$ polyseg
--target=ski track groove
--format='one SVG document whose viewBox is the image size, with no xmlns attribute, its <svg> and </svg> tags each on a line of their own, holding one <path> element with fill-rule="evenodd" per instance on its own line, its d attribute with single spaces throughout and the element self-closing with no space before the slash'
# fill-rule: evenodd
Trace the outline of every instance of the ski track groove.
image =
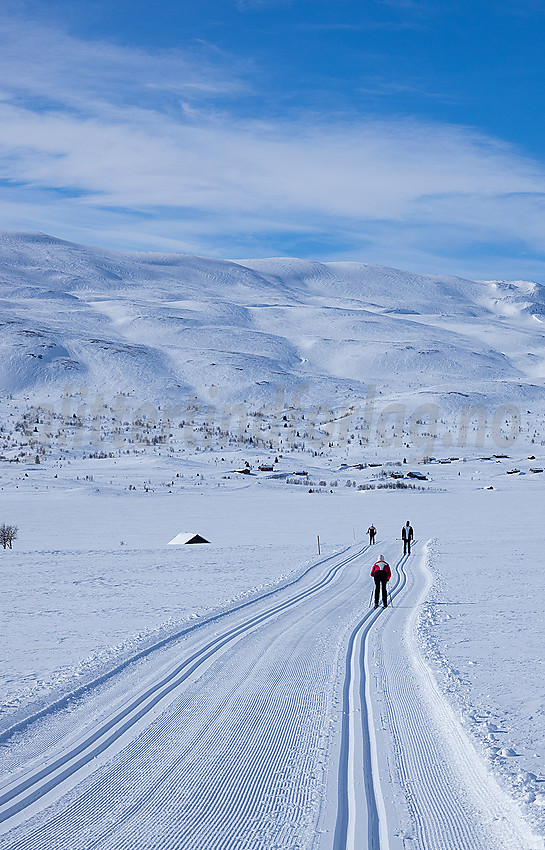
<svg viewBox="0 0 545 850">
<path fill-rule="evenodd" d="M 371 739 L 375 734 L 370 725 L 368 702 L 366 692 L 365 657 L 367 636 L 381 613 L 381 607 L 377 609 L 371 608 L 360 620 L 350 635 L 347 651 L 343 692 L 343 714 L 339 762 L 337 816 L 333 841 L 333 850 L 343 850 L 357 846 L 352 820 L 357 816 L 357 811 L 350 811 L 356 807 L 355 778 L 350 776 L 351 770 L 351 751 L 355 744 L 351 735 L 351 715 L 356 709 L 351 691 L 353 683 L 352 668 L 355 662 L 356 647 L 359 643 L 358 660 L 360 680 L 359 685 L 359 707 L 361 711 L 361 718 L 363 753 L 363 762 L 361 766 L 361 779 L 365 792 L 367 823 L 367 850 L 381 850 L 382 846 L 371 749 Z M 408 556 L 402 556 L 395 565 L 396 583 L 388 595 L 389 606 L 405 586 L 406 578 L 402 565 Z"/>
<path fill-rule="evenodd" d="M 51 764 L 37 771 L 27 779 L 22 781 L 13 789 L 0 795 L 0 808 L 16 797 L 73 759 L 78 757 L 96 743 L 96 748 L 84 754 L 78 762 L 61 773 L 61 780 L 57 777 L 46 783 L 45 787 L 49 790 L 104 750 L 124 732 L 180 684 L 206 660 L 224 646 L 247 631 L 296 605 L 301 601 L 318 592 L 333 581 L 345 564 L 357 558 L 361 552 L 357 552 L 330 570 L 322 580 L 305 591 L 234 628 L 209 642 L 204 648 L 195 652 L 155 685 L 149 688 L 126 708 L 109 720 L 66 754 L 58 758 Z M 24 801 L 0 813 L 0 823 L 35 800 L 37 792 L 31 792 Z M 115 728 L 121 721 L 121 725 L 104 741 L 97 743 L 103 736 Z M 128 716 L 136 710 L 136 715 Z M 143 705 L 150 697 L 150 701 Z"/>
<path fill-rule="evenodd" d="M 323 700 L 316 689 L 309 693 L 296 687 L 287 695 L 280 687 L 292 660 L 281 656 L 274 675 L 269 678 L 266 698 L 256 693 L 245 707 L 245 728 L 255 726 L 261 733 L 244 737 L 244 728 L 218 739 L 215 747 L 211 730 L 232 718 L 232 698 L 237 690 L 244 702 L 244 689 L 251 670 L 225 696 L 211 726 L 203 726 L 202 734 L 192 741 L 189 752 L 183 752 L 166 773 L 154 779 L 148 775 L 145 790 L 146 799 L 160 794 L 160 812 L 178 810 L 181 788 L 187 799 L 198 799 L 195 780 L 202 782 L 202 775 L 192 773 L 192 765 L 200 759 L 211 766 L 231 763 L 231 771 L 225 777 L 219 770 L 215 784 L 207 776 L 210 804 L 206 814 L 206 835 L 202 837 L 202 811 L 199 806 L 177 831 L 175 841 L 167 828 L 163 838 L 156 834 L 152 847 L 214 848 L 270 847 L 261 840 L 258 805 L 266 793 L 273 800 L 278 787 L 275 765 L 283 754 L 300 751 L 297 763 L 311 773 L 313 761 L 305 752 L 318 750 L 320 729 L 311 723 L 303 738 L 297 719 L 324 711 Z M 91 837 L 87 823 L 97 800 L 93 785 L 82 793 L 70 792 L 76 798 L 50 821 L 41 812 L 35 829 L 9 846 L 21 850 L 62 847 L 71 824 L 83 822 L 82 845 L 75 834 L 70 847 L 141 848 L 144 836 L 137 833 L 134 839 L 120 835 L 119 822 L 127 823 L 139 809 L 140 800 L 136 799 L 113 824 L 106 823 Z M 230 644 L 268 622 L 278 620 L 286 612 L 309 600 L 334 583 L 347 565 L 361 558 L 367 550 L 365 546 L 339 561 L 314 585 L 220 635 L 191 657 L 195 668 L 212 654 L 228 655 Z M 115 802 L 120 789 L 130 789 L 135 757 L 143 756 L 142 738 L 147 738 L 148 746 L 159 746 L 161 724 L 153 724 L 122 750 L 123 758 L 117 758 L 118 767 L 100 786 L 100 809 L 106 813 Z M 287 778 L 283 784 L 282 806 L 277 811 L 284 823 L 276 824 L 272 808 L 271 838 L 286 845 L 301 812 L 309 805 L 313 790 Z M 316 629 L 311 616 L 304 632 L 295 617 L 276 639 L 285 640 L 291 629 L 294 633 L 292 683 L 302 680 L 306 672 L 297 655 L 297 644 Z M 239 806 L 237 830 L 231 822 L 226 833 L 225 803 L 235 791 Z M 238 831 L 252 816 L 257 823 L 257 833 L 246 840 Z M 18 785 L 28 800 L 35 794 L 31 777 Z M 341 588 L 321 604 L 332 608 L 347 591 Z M 180 684 L 175 676 L 182 672 L 178 669 L 167 677 L 169 690 Z M 169 707 L 176 720 L 183 711 L 185 700 L 177 698 L 178 715 Z M 282 734 L 269 735 L 280 717 Z M 265 663 L 263 658 L 257 658 L 252 667 Z M 152 772 L 143 762 L 143 774 Z M 173 782 L 179 763 L 183 768 Z M 60 760 L 66 765 L 70 753 Z M 163 678 L 155 690 L 166 684 Z M 150 696 L 147 690 L 139 702 Z M 187 659 L 179 668 L 187 667 Z"/>
<path fill-rule="evenodd" d="M 415 682 L 408 675 L 399 655 L 392 653 L 388 656 L 390 679 L 395 692 L 387 681 L 384 687 L 390 727 L 396 746 L 395 751 L 417 837 L 418 847 L 424 850 L 440 850 L 444 848 L 462 847 L 466 850 L 483 847 L 482 838 L 475 824 L 467 818 L 467 808 L 461 803 L 459 785 L 450 767 L 450 761 L 437 751 L 437 730 L 421 722 L 421 716 L 414 713 L 414 696 Z M 414 789 L 420 790 L 416 798 Z"/>
<path fill-rule="evenodd" d="M 267 777 L 263 775 L 257 777 L 261 780 L 256 783 L 254 769 L 255 765 L 260 761 L 272 763 L 270 758 L 275 752 L 270 741 L 271 746 L 265 750 L 260 746 L 254 746 L 251 752 L 244 761 L 240 761 L 238 767 L 238 773 L 231 770 L 227 778 L 227 785 L 222 777 L 220 784 L 221 796 L 230 795 L 230 786 L 238 785 L 240 799 L 244 800 L 244 805 L 246 812 L 250 812 L 254 804 L 254 800 L 262 796 L 262 785 Z M 218 796 L 214 807 L 207 812 L 207 833 L 214 835 L 221 827 L 222 816 L 220 801 Z M 205 846 L 199 841 L 191 840 L 191 836 L 195 837 L 198 830 L 198 816 L 195 814 L 195 822 L 188 822 L 184 830 L 184 847 Z M 292 697 L 292 699 L 284 702 L 284 710 L 288 717 L 293 717 L 300 713 L 300 701 Z M 244 846 L 240 841 L 240 836 L 236 840 L 236 844 L 226 836 L 222 840 L 220 847 L 231 847 Z M 277 714 L 280 706 L 276 702 L 269 700 L 267 702 L 273 714 Z M 239 750 L 239 741 L 234 736 L 231 740 L 231 750 Z M 283 743 L 284 749 L 290 749 L 292 741 L 290 737 L 284 737 Z M 215 842 L 209 838 L 208 846 L 215 846 Z M 254 699 L 254 705 L 259 708 L 258 701 Z M 270 683 L 274 690 L 276 682 Z M 230 756 L 225 751 L 223 757 Z M 295 729 L 290 734 L 295 736 Z M 293 805 L 293 797 L 289 798 Z"/>
<path fill-rule="evenodd" d="M 386 725 L 390 733 L 397 780 L 403 790 L 412 826 L 411 834 L 403 837 L 403 846 L 425 850 L 531 850 L 544 847 L 542 841 L 531 834 L 513 800 L 501 790 L 476 752 L 446 699 L 439 689 L 417 646 L 414 627 L 420 604 L 426 596 L 431 580 L 429 572 L 424 583 L 419 572 L 428 552 L 426 547 L 419 559 L 410 562 L 415 569 L 408 577 L 405 570 L 408 561 L 402 560 L 399 565 L 407 589 L 404 599 L 409 612 L 392 636 L 393 621 L 379 620 L 379 628 L 373 635 L 378 652 L 375 663 L 382 674 L 380 684 L 374 691 L 382 694 Z"/>
<path fill-rule="evenodd" d="M 295 586 L 313 570 L 346 553 L 350 546 L 341 551 L 325 558 L 305 569 L 295 578 L 254 597 L 240 604 L 231 606 L 196 623 L 186 627 L 168 636 L 137 652 L 94 679 L 69 692 L 50 704 L 26 717 L 0 732 L 0 746 L 8 743 L 16 733 L 22 732 L 43 718 L 68 706 L 75 701 L 121 673 L 136 662 L 153 654 L 163 647 L 173 644 L 181 638 L 243 610 L 271 597 L 288 588 Z"/>
<path fill-rule="evenodd" d="M 369 563 L 370 546 L 361 546 L 315 564 L 326 572 L 306 587 L 296 586 L 313 568 L 288 585 L 239 607 L 246 618 L 205 639 L 170 668 L 160 667 L 152 684 L 148 678 L 142 690 L 82 741 L 72 741 L 68 752 L 3 794 L 5 807 L 20 794 L 14 806 L 20 812 L 40 789 L 35 787 L 54 769 L 74 773 L 72 786 L 4 835 L 6 850 L 66 850 L 68 835 L 71 850 L 290 850 L 315 847 L 324 782 L 314 778 L 329 766 L 328 787 L 337 778 L 330 832 L 322 830 L 319 847 L 335 850 L 402 850 L 534 850 L 519 822 L 512 826 L 502 807 L 506 800 L 493 784 L 437 688 L 414 643 L 414 623 L 423 592 L 408 563 L 417 567 L 419 559 L 401 555 L 394 564 L 390 611 L 360 609 L 367 601 L 361 582 Z M 388 769 L 403 793 L 411 830 L 388 828 L 383 789 L 385 734 L 375 720 L 378 699 L 393 756 Z M 343 668 L 338 762 L 331 762 L 324 725 Z M 106 748 L 112 743 L 112 755 L 81 778 L 78 758 Z M 149 719 L 120 749 L 113 748 L 119 732 L 151 712 Z M 403 608 L 398 611 L 396 601 L 403 591 Z M 372 649 L 376 666 L 369 667 Z"/>
<path fill-rule="evenodd" d="M 253 747 L 252 757 L 248 759 L 244 765 L 240 762 L 238 774 L 230 770 L 230 774 L 221 781 L 221 788 L 222 794 L 229 794 L 230 788 L 240 779 L 240 795 L 243 800 L 247 811 L 251 811 L 255 801 L 263 796 L 263 789 L 260 785 L 268 779 L 271 786 L 270 777 L 262 774 L 259 782 L 255 782 L 254 766 L 260 761 L 275 763 L 272 757 L 276 754 L 272 741 L 268 741 L 268 745 L 265 750 L 262 745 Z M 268 698 L 267 703 L 270 715 L 279 715 L 281 708 L 288 719 L 300 715 L 304 707 L 300 698 L 291 693 L 286 701 L 284 697 L 279 701 Z M 301 810 L 301 806 L 304 802 L 303 798 L 295 796 L 297 789 L 293 786 L 282 810 L 284 816 L 287 809 L 296 812 Z M 281 745 L 284 750 L 290 751 L 295 744 L 298 731 L 292 723 L 286 731 Z M 210 816 L 216 812 L 208 810 L 207 831 L 214 833 L 215 829 L 219 829 L 221 825 Z M 226 836 L 222 840 L 220 847 L 242 847 L 240 835 L 235 839 L 236 844 Z M 282 669 L 278 667 L 276 679 L 271 681 L 273 691 L 282 679 Z M 188 824 L 186 831 L 189 837 L 198 824 Z M 200 842 L 195 845 L 191 842 L 187 846 L 202 846 Z M 215 808 L 221 812 L 219 801 Z M 260 716 L 256 709 L 253 716 Z M 238 750 L 238 744 L 232 748 Z M 253 700 L 258 708 L 257 700 Z M 213 842 L 210 846 L 216 846 Z"/>
</svg>

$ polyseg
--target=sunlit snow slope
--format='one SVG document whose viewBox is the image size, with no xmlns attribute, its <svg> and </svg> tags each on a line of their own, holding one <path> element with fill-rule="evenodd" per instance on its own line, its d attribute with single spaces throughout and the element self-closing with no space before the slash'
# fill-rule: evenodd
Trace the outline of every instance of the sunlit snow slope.
<svg viewBox="0 0 545 850">
<path fill-rule="evenodd" d="M 385 398 L 434 398 L 447 407 L 463 396 L 524 402 L 541 398 L 545 372 L 545 288 L 536 283 L 495 281 L 479 282 L 446 276 L 416 274 L 362 263 L 344 262 L 323 263 L 293 259 L 227 261 L 179 254 L 113 252 L 74 244 L 41 234 L 0 233 L 0 391 L 16 395 L 59 396 L 68 385 L 112 396 L 122 391 L 155 403 L 195 394 L 208 399 L 211 387 L 218 387 L 222 399 L 262 402 L 273 399 L 279 388 L 290 394 L 303 386 L 309 403 L 344 404 L 347 396 L 364 396 L 368 385 L 373 383 Z"/>
</svg>

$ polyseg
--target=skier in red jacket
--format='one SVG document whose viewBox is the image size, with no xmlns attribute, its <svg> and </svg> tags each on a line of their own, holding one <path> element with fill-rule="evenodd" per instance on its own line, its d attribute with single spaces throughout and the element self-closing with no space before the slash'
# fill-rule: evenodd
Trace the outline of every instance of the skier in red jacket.
<svg viewBox="0 0 545 850">
<path fill-rule="evenodd" d="M 382 595 L 383 607 L 387 608 L 387 583 L 391 577 L 391 572 L 389 564 L 385 560 L 381 554 L 379 558 L 374 565 L 371 572 L 371 576 L 374 578 L 375 584 L 375 594 L 374 599 L 375 605 L 375 609 L 379 607 L 379 602 L 380 590 L 382 587 Z"/>
</svg>

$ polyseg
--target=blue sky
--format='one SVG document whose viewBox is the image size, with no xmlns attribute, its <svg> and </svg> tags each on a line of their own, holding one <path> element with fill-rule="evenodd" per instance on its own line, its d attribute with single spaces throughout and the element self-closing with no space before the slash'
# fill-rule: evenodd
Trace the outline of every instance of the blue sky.
<svg viewBox="0 0 545 850">
<path fill-rule="evenodd" d="M 0 33 L 0 228 L 41 231 L 76 241 L 124 249 L 183 251 L 223 257 L 300 256 L 321 259 L 355 259 L 421 271 L 458 273 L 469 277 L 545 279 L 545 113 L 541 104 L 544 72 L 545 5 L 537 0 L 452 2 L 433 0 L 178 0 L 174 2 L 79 0 L 5 0 Z"/>
</svg>

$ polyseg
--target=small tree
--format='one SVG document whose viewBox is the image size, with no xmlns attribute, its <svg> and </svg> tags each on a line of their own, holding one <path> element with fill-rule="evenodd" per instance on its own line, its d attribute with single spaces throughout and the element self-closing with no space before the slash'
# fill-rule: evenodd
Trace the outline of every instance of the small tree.
<svg viewBox="0 0 545 850">
<path fill-rule="evenodd" d="M 7 548 L 12 549 L 12 543 L 17 537 L 18 530 L 17 526 L 6 525 L 4 522 L 0 527 L 0 542 L 5 550 Z"/>
</svg>

